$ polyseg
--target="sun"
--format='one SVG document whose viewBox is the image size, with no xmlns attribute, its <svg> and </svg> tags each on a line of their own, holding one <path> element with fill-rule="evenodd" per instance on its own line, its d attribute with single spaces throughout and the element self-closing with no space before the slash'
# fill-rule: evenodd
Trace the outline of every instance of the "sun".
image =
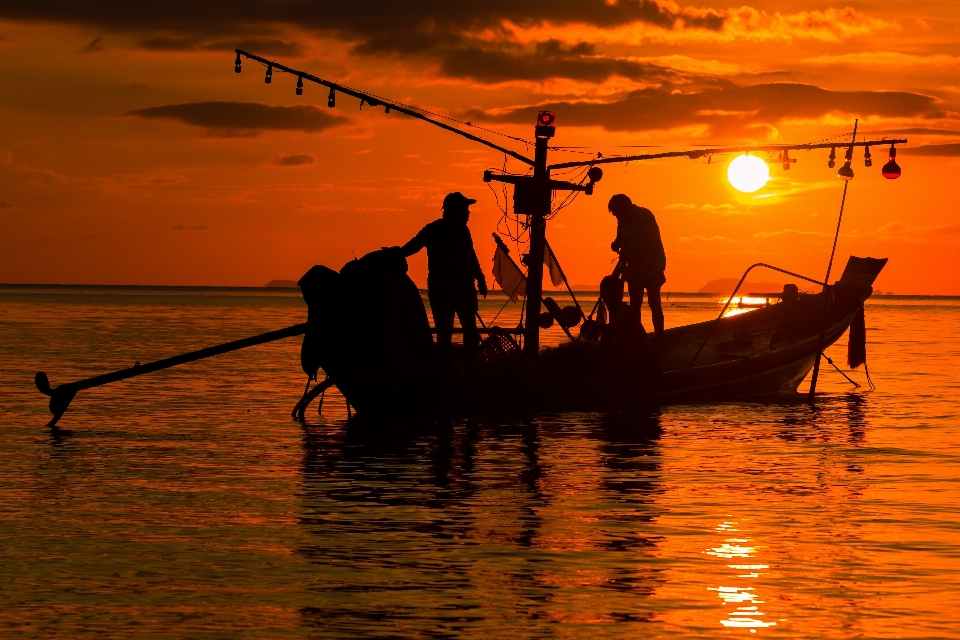
<svg viewBox="0 0 960 640">
<path fill-rule="evenodd" d="M 734 158 L 728 166 L 727 174 L 728 180 L 733 187 L 739 191 L 747 193 L 752 193 L 762 188 L 771 178 L 767 163 L 759 157 L 745 154 Z"/>
</svg>

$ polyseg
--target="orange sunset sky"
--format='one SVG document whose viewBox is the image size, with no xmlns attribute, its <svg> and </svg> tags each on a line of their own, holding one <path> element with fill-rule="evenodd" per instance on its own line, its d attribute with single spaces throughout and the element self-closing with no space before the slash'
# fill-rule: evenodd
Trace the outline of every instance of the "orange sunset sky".
<svg viewBox="0 0 960 640">
<path fill-rule="evenodd" d="M 75 2 L 35 0 L 0 4 L 0 282 L 259 286 L 274 278 L 296 279 L 316 262 L 338 268 L 353 256 L 408 240 L 422 225 L 438 216 L 443 195 L 457 189 L 478 200 L 470 224 L 482 265 L 489 268 L 500 211 L 494 194 L 481 180 L 483 169 L 503 166 L 504 155 L 402 115 L 364 107 L 344 95 L 328 110 L 326 89 L 307 83 L 303 96 L 295 96 L 295 77 L 277 73 L 267 86 L 262 67 L 248 60 L 235 75 L 233 50 L 237 46 L 328 79 L 530 140 L 538 107 L 556 110 L 558 131 L 553 145 L 593 148 L 552 152 L 551 162 L 643 151 L 621 147 L 653 145 L 656 152 L 712 145 L 812 142 L 848 133 L 857 117 L 865 137 L 909 137 L 898 157 L 904 176 L 893 182 L 880 177 L 887 150 L 877 146 L 871 170 L 857 151 L 834 278 L 849 254 L 891 258 L 875 288 L 898 293 L 960 294 L 960 11 L 955 0 L 832 3 L 828 0 L 696 4 L 642 0 L 359 2 L 266 1 Z M 582 196 L 549 223 L 547 235 L 572 283 L 596 284 L 612 267 L 615 220 L 605 211 L 608 196 L 622 191 L 657 214 L 668 258 L 666 291 L 692 291 L 712 279 L 735 276 L 759 260 L 822 279 L 843 185 L 826 165 L 827 151 L 797 152 L 798 163 L 787 173 L 772 163 L 773 180 L 756 194 L 739 194 L 724 179 L 729 156 L 712 162 L 679 159 L 606 166 L 595 196 Z M 425 255 L 410 259 L 412 277 L 425 285 Z M 482 134 L 532 157 L 523 142 Z M 511 160 L 508 171 L 526 170 Z"/>
</svg>

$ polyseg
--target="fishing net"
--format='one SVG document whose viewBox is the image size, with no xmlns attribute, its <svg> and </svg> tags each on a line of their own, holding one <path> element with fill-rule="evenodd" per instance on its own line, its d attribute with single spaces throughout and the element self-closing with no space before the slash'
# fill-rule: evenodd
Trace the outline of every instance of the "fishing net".
<svg viewBox="0 0 960 640">
<path fill-rule="evenodd" d="M 530 363 L 512 336 L 500 330 L 493 329 L 490 335 L 481 342 L 478 355 L 478 364 L 480 368 L 488 372 L 509 377 L 527 377 L 530 373 Z"/>
</svg>

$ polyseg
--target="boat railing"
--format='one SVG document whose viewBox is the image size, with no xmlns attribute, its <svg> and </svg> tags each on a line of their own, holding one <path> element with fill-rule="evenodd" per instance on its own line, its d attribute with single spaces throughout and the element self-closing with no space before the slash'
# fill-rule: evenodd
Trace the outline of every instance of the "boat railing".
<svg viewBox="0 0 960 640">
<path fill-rule="evenodd" d="M 756 263 L 747 268 L 730 296 L 728 297 L 724 306 L 717 318 L 707 330 L 707 334 L 700 346 L 688 365 L 688 369 L 693 367 L 700 354 L 710 338 L 717 324 L 723 317 L 748 275 L 754 268 L 763 267 L 822 286 L 826 286 L 825 282 L 820 281 L 765 263 Z"/>
</svg>

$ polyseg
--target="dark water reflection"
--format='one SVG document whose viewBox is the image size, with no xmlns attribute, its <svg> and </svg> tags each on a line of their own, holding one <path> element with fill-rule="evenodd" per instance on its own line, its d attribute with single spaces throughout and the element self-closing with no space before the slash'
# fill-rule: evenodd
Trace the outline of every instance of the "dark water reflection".
<svg viewBox="0 0 960 640">
<path fill-rule="evenodd" d="M 639 611 L 635 599 L 651 595 L 662 578 L 660 568 L 644 566 L 659 538 L 643 528 L 656 520 L 655 494 L 661 490 L 659 438 L 662 432 L 659 414 L 620 416 L 546 416 L 514 424 L 471 422 L 435 425 L 399 434 L 357 426 L 304 426 L 303 447 L 302 523 L 313 542 L 298 549 L 327 580 L 311 588 L 324 604 L 301 608 L 304 623 L 331 632 L 370 634 L 369 622 L 389 620 L 394 633 L 410 623 L 410 631 L 442 636 L 474 628 L 490 630 L 490 622 L 549 622 L 644 621 L 653 613 Z M 591 456 L 595 478 L 561 476 L 561 468 L 575 461 L 571 456 Z M 595 497 L 571 510 L 570 495 L 587 489 L 605 496 L 599 504 Z M 580 581 L 569 573 L 582 559 L 594 559 Z M 569 520 L 585 523 L 572 536 Z M 585 608 L 571 589 L 591 603 Z"/>
<path fill-rule="evenodd" d="M 457 421 L 402 430 L 345 423 L 343 398 L 328 392 L 322 419 L 312 411 L 305 426 L 287 417 L 302 388 L 297 343 L 290 341 L 81 394 L 56 430 L 45 429 L 46 407 L 31 383 L 37 367 L 47 369 L 55 383 L 290 324 L 300 319 L 302 302 L 275 294 L 190 295 L 108 292 L 9 296 L 0 295 L 0 627 L 2 636 L 223 637 L 246 635 L 305 637 L 568 637 L 599 636 L 956 637 L 957 583 L 960 579 L 960 438 L 956 370 L 960 363 L 960 304 L 868 304 L 869 356 L 877 392 L 851 391 L 839 375 L 824 372 L 822 400 L 813 408 L 801 403 L 674 406 L 649 415 L 543 414 L 509 422 Z M 671 321 L 692 321 L 714 310 L 697 302 L 673 308 Z M 842 363 L 843 344 L 829 354 Z"/>
</svg>

